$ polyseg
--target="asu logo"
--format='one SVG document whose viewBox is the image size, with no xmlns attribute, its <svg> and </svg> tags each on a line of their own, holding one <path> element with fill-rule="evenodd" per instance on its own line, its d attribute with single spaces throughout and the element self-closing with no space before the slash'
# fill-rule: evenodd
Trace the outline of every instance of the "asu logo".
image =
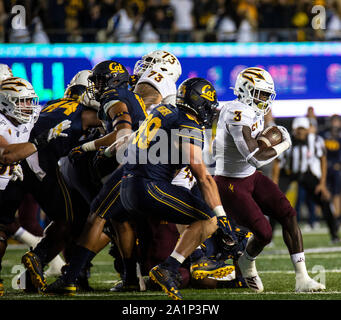
<svg viewBox="0 0 341 320">
<path fill-rule="evenodd" d="M 265 79 L 261 73 L 259 72 L 263 71 L 262 69 L 254 67 L 255 68 L 248 68 L 242 73 L 242 77 L 249 80 L 250 81 L 254 84 L 255 84 L 254 78 L 260 79 L 261 80 L 265 80 Z"/>
<path fill-rule="evenodd" d="M 202 94 L 200 96 L 210 101 L 214 101 L 216 96 L 216 91 L 209 85 L 205 85 L 202 89 Z"/>
<path fill-rule="evenodd" d="M 233 184 L 229 184 L 228 189 L 232 192 L 234 192 L 234 185 Z"/>
<path fill-rule="evenodd" d="M 2 82 L 1 86 L 3 90 L 9 90 L 17 92 L 19 92 L 13 85 L 20 87 L 25 87 L 25 84 L 20 81 L 18 77 L 14 77 L 7 79 Z"/>
<path fill-rule="evenodd" d="M 124 71 L 121 64 L 118 64 L 114 62 L 113 62 L 109 65 L 109 69 L 111 70 L 111 73 L 124 73 L 125 71 L 125 69 Z"/>
</svg>

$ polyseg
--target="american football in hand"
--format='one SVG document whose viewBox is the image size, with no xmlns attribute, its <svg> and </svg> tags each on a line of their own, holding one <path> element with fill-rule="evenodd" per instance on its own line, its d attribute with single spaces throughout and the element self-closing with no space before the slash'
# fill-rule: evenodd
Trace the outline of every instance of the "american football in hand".
<svg viewBox="0 0 341 320">
<path fill-rule="evenodd" d="M 257 139 L 258 144 L 260 149 L 262 149 L 272 147 L 281 143 L 283 138 L 280 129 L 277 128 L 277 126 L 273 126 L 267 128 L 261 133 Z"/>
</svg>

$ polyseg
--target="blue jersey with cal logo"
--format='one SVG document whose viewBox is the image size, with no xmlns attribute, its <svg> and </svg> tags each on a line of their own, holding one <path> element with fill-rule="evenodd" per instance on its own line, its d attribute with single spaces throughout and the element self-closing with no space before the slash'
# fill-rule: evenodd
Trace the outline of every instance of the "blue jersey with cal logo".
<svg viewBox="0 0 341 320">
<path fill-rule="evenodd" d="M 136 133 L 132 142 L 128 147 L 126 154 L 126 163 L 124 166 L 124 175 L 130 174 L 155 180 L 170 181 L 174 178 L 176 171 L 189 164 L 181 152 L 181 147 L 183 143 L 187 142 L 198 145 L 203 149 L 203 130 L 194 117 L 187 113 L 183 109 L 170 105 L 159 105 L 149 114 Z"/>
<path fill-rule="evenodd" d="M 114 121 L 116 116 L 120 116 L 117 114 L 114 119 L 110 119 L 106 114 L 108 107 L 112 105 L 111 102 L 120 101 L 126 104 L 128 109 L 128 112 L 131 118 L 132 124 L 132 130 L 136 131 L 141 123 L 145 120 L 146 116 L 147 116 L 146 109 L 143 99 L 137 94 L 133 92 L 128 89 L 122 88 L 118 88 L 107 91 L 101 99 L 101 106 L 99 112 L 99 118 L 105 121 L 106 127 L 107 132 L 111 132 L 113 128 L 112 127 L 112 121 Z"/>
</svg>

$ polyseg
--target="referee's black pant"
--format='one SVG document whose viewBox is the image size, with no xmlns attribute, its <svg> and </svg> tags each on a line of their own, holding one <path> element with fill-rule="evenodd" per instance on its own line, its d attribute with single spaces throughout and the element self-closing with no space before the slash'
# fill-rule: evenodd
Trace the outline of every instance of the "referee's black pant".
<svg viewBox="0 0 341 320">
<path fill-rule="evenodd" d="M 329 229 L 330 235 L 331 233 L 332 240 L 338 239 L 338 225 L 337 221 L 334 216 L 331 209 L 331 200 L 324 200 L 321 193 L 315 194 L 315 188 L 319 183 L 319 179 L 310 172 L 309 171 L 299 176 L 298 183 L 301 187 L 305 189 L 306 193 L 307 200 L 311 200 L 315 203 L 321 207 L 321 211 Z"/>
<path fill-rule="evenodd" d="M 328 227 L 332 240 L 336 240 L 339 239 L 338 234 L 338 223 L 333 214 L 331 208 L 331 201 L 323 199 L 321 193 L 315 195 L 315 188 L 319 183 L 319 179 L 315 176 L 309 171 L 299 177 L 287 176 L 281 176 L 279 186 L 283 193 L 286 193 L 292 181 L 297 181 L 300 187 L 304 188 L 306 192 L 307 201 L 311 200 L 314 203 L 320 206 L 322 211 L 323 217 Z M 275 219 L 270 218 L 270 222 L 273 230 L 274 230 L 276 223 Z"/>
</svg>

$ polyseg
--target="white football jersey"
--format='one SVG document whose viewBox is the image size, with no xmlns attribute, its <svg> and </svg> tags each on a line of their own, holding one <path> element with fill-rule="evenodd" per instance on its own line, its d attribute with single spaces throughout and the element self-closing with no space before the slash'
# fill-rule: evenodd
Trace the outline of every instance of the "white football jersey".
<svg viewBox="0 0 341 320">
<path fill-rule="evenodd" d="M 179 172 L 174 178 L 171 183 L 174 185 L 184 187 L 190 190 L 191 190 L 196 182 L 196 180 L 188 166 L 187 166 L 183 168 L 179 171 Z"/>
<path fill-rule="evenodd" d="M 16 126 L 10 121 L 6 118 L 7 117 L 0 112 L 0 135 L 10 144 L 27 142 L 29 138 L 31 130 L 32 130 L 34 123 L 33 121 L 29 123 L 20 124 Z M 0 190 L 5 190 L 7 185 L 12 177 L 11 170 L 12 172 L 11 166 L 1 166 L 0 175 Z"/>
<path fill-rule="evenodd" d="M 162 102 L 165 103 L 175 104 L 176 94 L 176 86 L 173 80 L 167 75 L 162 72 L 163 71 L 154 65 L 152 69 L 147 69 L 141 76 L 138 81 L 136 85 L 140 83 L 149 83 L 158 90 L 162 97 Z"/>
<path fill-rule="evenodd" d="M 248 126 L 251 130 L 252 137 L 255 138 L 264 128 L 264 115 L 256 113 L 253 109 L 237 100 L 234 100 L 226 103 L 221 109 L 217 126 L 217 132 L 215 141 L 216 163 L 215 175 L 240 178 L 250 176 L 255 172 L 256 168 L 248 163 L 244 157 L 239 151 L 233 138 L 227 129 L 227 125 Z"/>
</svg>

